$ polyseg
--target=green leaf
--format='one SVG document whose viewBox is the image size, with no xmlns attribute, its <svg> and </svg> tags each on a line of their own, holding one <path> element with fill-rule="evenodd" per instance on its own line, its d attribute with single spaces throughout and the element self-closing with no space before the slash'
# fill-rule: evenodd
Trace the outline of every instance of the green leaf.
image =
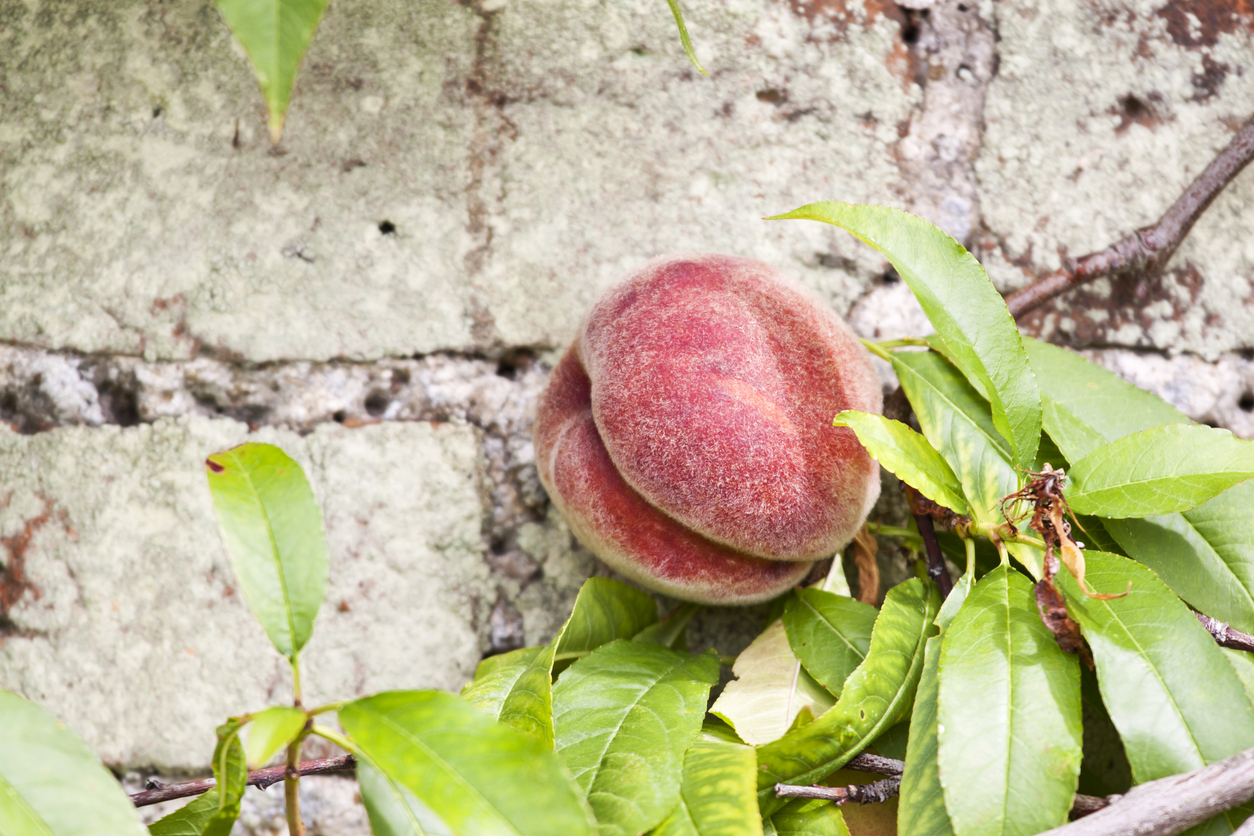
<svg viewBox="0 0 1254 836">
<path fill-rule="evenodd" d="M 1019 476 L 1011 463 L 1010 449 L 994 427 L 988 405 L 962 376 L 952 364 L 934 352 L 898 352 L 892 356 L 892 365 L 917 416 L 924 436 L 951 466 L 958 478 L 975 520 L 986 525 L 1002 522 L 998 504 L 1002 498 L 1018 490 Z"/>
<path fill-rule="evenodd" d="M 840 809 L 830 804 L 818 807 L 791 804 L 766 817 L 763 821 L 764 836 L 850 836 L 850 832 L 843 818 Z"/>
<path fill-rule="evenodd" d="M 617 639 L 631 639 L 658 622 L 657 606 L 653 598 L 645 592 L 620 582 L 606 578 L 589 578 L 581 588 L 569 618 L 558 635 L 555 658 L 559 662 L 568 662 Z"/>
<path fill-rule="evenodd" d="M 834 696 L 838 696 L 845 681 L 866 657 L 878 611 L 873 607 L 848 597 L 834 594 L 816 588 L 800 589 L 788 599 L 782 620 L 792 650 L 810 675 Z"/>
<path fill-rule="evenodd" d="M 291 743 L 302 731 L 308 718 L 304 711 L 298 708 L 283 706 L 274 706 L 254 715 L 247 727 L 247 741 L 245 747 L 246 761 L 250 767 L 258 767 L 266 764 L 277 751 Z"/>
<path fill-rule="evenodd" d="M 654 832 L 654 836 L 762 836 L 763 831 L 756 800 L 756 757 L 751 747 L 702 734 L 685 754 L 679 804 Z"/>
<path fill-rule="evenodd" d="M 877 619 L 866 659 L 846 681 L 840 698 L 833 707 L 810 723 L 758 749 L 759 772 L 758 777 L 759 803 L 767 814 L 780 806 L 772 791 L 775 783 L 813 784 L 840 768 L 883 731 L 908 715 L 923 665 L 925 641 L 931 633 L 940 602 L 935 586 L 913 578 L 890 589 Z"/>
<path fill-rule="evenodd" d="M 301 467 L 276 446 L 250 443 L 208 457 L 205 469 L 224 541 L 245 597 L 276 648 L 293 662 L 311 634 L 314 620 L 324 598 L 327 584 L 328 560 L 321 513 Z"/>
<path fill-rule="evenodd" d="M 75 734 L 43 709 L 8 691 L 0 691 L 0 833 L 11 836 L 143 836 L 144 832 L 133 807 L 115 779 Z"/>
<path fill-rule="evenodd" d="M 1254 482 L 1245 482 L 1188 511 L 1143 519 L 1105 520 L 1104 527 L 1128 555 L 1153 569 L 1178 594 L 1195 607 L 1250 633 L 1254 627 Z M 1045 403 L 1045 426 L 1070 460 L 1077 461 L 1099 447 L 1131 433 L 1166 424 L 1189 423 L 1187 418 L 1170 405 L 1072 352 L 1027 339 L 1026 346 L 1039 378 Z"/>
<path fill-rule="evenodd" d="M 685 53 L 693 67 L 704 75 L 708 75 L 701 65 L 695 54 L 679 5 L 678 0 L 668 0 L 669 5 L 680 35 L 681 40 Z"/>
<path fill-rule="evenodd" d="M 186 805 L 150 825 L 149 830 L 151 836 L 228 836 L 239 816 L 242 797 L 247 784 L 247 768 L 244 751 L 237 736 L 242 724 L 237 720 L 233 719 L 217 729 L 218 740 L 213 757 L 212 765 L 217 786 Z"/>
<path fill-rule="evenodd" d="M 620 640 L 610 643 L 579 660 L 561 675 L 553 690 L 556 750 L 598 818 L 601 835 L 610 836 L 641 833 L 659 824 L 678 800 L 684 753 L 700 731 L 710 689 L 718 680 L 718 663 L 713 653 L 694 656 L 678 653 L 655 644 Z"/>
<path fill-rule="evenodd" d="M 807 710 L 814 716 L 820 715 L 834 704 L 835 698 L 806 672 L 791 648 L 785 628 L 779 619 L 769 625 L 737 658 L 733 666 L 734 680 L 728 683 L 711 708 L 711 713 L 728 723 L 746 743 L 758 745 L 779 739 L 791 728 L 801 712 Z"/>
<path fill-rule="evenodd" d="M 924 665 L 915 699 L 911 720 L 898 806 L 898 836 L 953 836 L 952 824 L 945 808 L 937 758 L 938 746 L 937 700 L 939 684 L 939 665 L 943 634 L 964 603 L 973 584 L 973 577 L 968 573 L 959 580 L 939 610 L 935 622 L 942 629 L 942 634 L 928 638 L 925 648 Z"/>
<path fill-rule="evenodd" d="M 281 135 L 299 65 L 317 29 L 329 0 L 214 0 L 229 29 L 247 53 L 269 111 L 269 124 L 272 141 L 277 143 Z"/>
<path fill-rule="evenodd" d="M 1093 363 L 1077 353 L 1026 337 L 1023 341 L 1042 393 L 1044 428 L 1070 462 L 1076 462 L 1094 450 L 1118 438 L 1153 427 L 1168 424 L 1187 424 L 1192 422 L 1174 407 L 1152 394 L 1136 387 L 1104 368 Z"/>
<path fill-rule="evenodd" d="M 478 666 L 475 679 L 462 689 L 461 696 L 494 719 L 536 737 L 550 750 L 553 746 L 553 731 L 551 685 L 551 672 L 555 646 L 551 643 L 546 646 L 525 648 L 485 659 Z"/>
<path fill-rule="evenodd" d="M 366 759 L 357 761 L 356 772 L 362 798 L 374 836 L 455 836 L 448 826 L 403 785 L 391 779 Z"/>
<path fill-rule="evenodd" d="M 834 425 L 851 428 L 872 457 L 901 480 L 932 500 L 960 514 L 967 514 L 968 510 L 958 479 L 946 461 L 925 438 L 903 423 L 876 415 L 847 410 L 836 416 Z"/>
<path fill-rule="evenodd" d="M 1109 518 L 1141 517 L 1173 513 L 1190 509 L 1243 481 L 1254 478 L 1254 442 L 1239 440 L 1228 431 L 1203 426 L 1174 424 L 1149 429 L 1125 436 L 1094 450 L 1071 465 L 1067 500 L 1075 512 Z"/>
<path fill-rule="evenodd" d="M 967 836 L 1012 833 L 1034 833 L 1066 823 L 1075 793 L 1081 761 L 1081 709 L 1078 661 L 1060 650 L 1051 632 L 1041 622 L 1030 581 L 1005 565 L 987 574 L 975 587 L 943 636 L 939 668 L 938 715 L 938 763 L 946 804 L 955 832 Z"/>
<path fill-rule="evenodd" d="M 944 353 L 991 403 L 994 425 L 1013 450 L 1012 462 L 1026 469 L 1033 464 L 1042 426 L 1041 397 L 1019 333 L 1006 305 L 980 265 L 960 243 L 927 221 L 893 208 L 833 202 L 813 203 L 776 218 L 817 220 L 839 226 L 886 256 L 916 297 L 944 346 Z"/>
<path fill-rule="evenodd" d="M 686 649 L 686 627 L 702 606 L 688 602 L 681 605 L 665 619 L 645 628 L 635 635 L 631 640 L 656 643 L 672 649 L 681 650 Z"/>
<path fill-rule="evenodd" d="M 1127 597 L 1105 601 L 1085 597 L 1071 577 L 1060 572 L 1059 581 L 1071 614 L 1078 621 L 1093 654 L 1103 700 L 1122 739 L 1134 780 L 1138 783 L 1196 769 L 1254 746 L 1254 709 L 1238 675 L 1214 640 L 1192 613 L 1148 568 L 1126 558 L 1087 549 L 1085 555 L 1089 582 L 1104 589 L 1131 589 Z"/>
<path fill-rule="evenodd" d="M 452 695 L 433 691 L 404 691 L 379 694 L 349 703 L 338 712 L 338 719 L 353 743 L 353 754 L 367 761 L 394 784 L 409 791 L 453 832 L 503 836 L 550 836 L 554 834 L 590 834 L 592 830 L 586 813 L 555 755 L 534 738 L 486 718 L 481 711 Z"/>
</svg>

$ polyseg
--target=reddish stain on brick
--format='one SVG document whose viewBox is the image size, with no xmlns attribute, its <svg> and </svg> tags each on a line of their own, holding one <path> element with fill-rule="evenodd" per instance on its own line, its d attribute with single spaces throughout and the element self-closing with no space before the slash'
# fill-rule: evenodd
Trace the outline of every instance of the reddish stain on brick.
<svg viewBox="0 0 1254 836">
<path fill-rule="evenodd" d="M 28 592 L 36 600 L 41 597 L 41 592 L 26 575 L 25 562 L 33 536 L 52 518 L 52 504 L 45 499 L 42 514 L 24 521 L 23 529 L 8 537 L 0 537 L 0 547 L 5 553 L 4 567 L 0 574 L 0 635 L 12 630 L 10 612 Z M 8 505 L 10 495 L 0 506 Z"/>
<path fill-rule="evenodd" d="M 1171 0 L 1155 12 L 1156 16 L 1165 20 L 1169 35 L 1177 45 L 1191 49 L 1214 46 L 1222 35 L 1243 31 L 1254 35 L 1254 0 Z"/>
</svg>

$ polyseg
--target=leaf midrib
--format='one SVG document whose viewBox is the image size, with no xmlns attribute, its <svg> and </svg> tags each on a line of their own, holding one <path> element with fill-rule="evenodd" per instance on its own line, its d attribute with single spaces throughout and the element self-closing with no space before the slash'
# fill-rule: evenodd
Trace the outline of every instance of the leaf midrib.
<svg viewBox="0 0 1254 836">
<path fill-rule="evenodd" d="M 854 652 L 860 660 L 865 660 L 866 654 L 862 653 L 856 646 L 852 644 L 838 628 L 829 620 L 803 596 L 798 596 L 799 600 L 808 608 L 842 640 L 850 650 Z"/>
<path fill-rule="evenodd" d="M 292 659 L 298 653 L 295 625 L 292 609 L 292 604 L 283 569 L 283 563 L 268 512 L 259 491 L 253 481 L 251 472 L 243 465 L 237 453 L 231 453 L 250 489 L 250 494 L 260 512 L 271 548 L 271 555 L 275 566 L 284 605 L 284 612 L 288 627 Z"/>
<path fill-rule="evenodd" d="M 28 820 L 40 828 L 40 832 L 48 836 L 56 836 L 41 816 L 39 816 L 26 800 L 4 777 L 0 775 L 0 792 L 12 799 L 16 807 L 25 813 Z"/>
<path fill-rule="evenodd" d="M 1012 452 L 1001 446 L 1005 442 L 999 435 L 995 438 L 987 433 L 979 424 L 971 420 L 958 404 L 926 378 L 907 365 L 902 362 L 901 366 L 906 369 L 927 388 L 933 392 L 952 408 L 952 413 L 960 418 L 978 433 L 986 438 L 989 442 L 1002 456 L 1008 465 L 1012 457 Z"/>
<path fill-rule="evenodd" d="M 592 776 L 588 783 L 587 795 L 591 795 L 604 763 L 605 757 L 622 728 L 627 718 L 639 703 L 660 684 L 663 679 L 688 662 L 688 660 L 680 658 L 672 661 L 671 666 L 657 677 L 649 686 L 638 694 L 635 700 L 626 705 L 618 721 L 613 728 L 611 733 L 606 739 L 605 745 L 597 756 L 595 766 L 591 768 Z M 555 715 L 555 734 L 559 718 L 569 713 L 573 709 L 568 709 L 560 715 Z"/>
<path fill-rule="evenodd" d="M 443 771 L 465 790 L 476 798 L 497 818 L 508 827 L 510 831 L 521 836 L 520 832 L 504 814 L 472 784 L 467 781 L 457 770 L 423 741 L 403 726 L 397 723 L 389 716 L 376 711 L 371 711 L 381 723 L 390 727 L 401 737 L 408 741 L 429 758 Z M 385 770 L 379 770 L 387 777 Z"/>
</svg>

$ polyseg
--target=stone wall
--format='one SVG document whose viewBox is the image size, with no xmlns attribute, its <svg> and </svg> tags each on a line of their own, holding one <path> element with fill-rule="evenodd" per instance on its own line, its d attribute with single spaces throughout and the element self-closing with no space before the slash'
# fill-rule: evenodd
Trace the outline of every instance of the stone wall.
<svg viewBox="0 0 1254 836">
<path fill-rule="evenodd" d="M 684 61 L 666 6 L 654 0 L 334 0 L 302 70 L 283 142 L 271 148 L 251 71 L 208 0 L 0 1 L 0 419 L 0 613 L 0 683 L 50 707 L 118 770 L 203 770 L 219 720 L 283 697 L 286 674 L 238 594 L 218 537 L 200 466 L 206 454 L 251 438 L 278 443 L 304 464 L 325 512 L 332 559 L 330 593 L 305 658 L 312 700 L 398 687 L 458 688 L 484 653 L 548 639 L 595 563 L 557 519 L 535 477 L 529 424 L 549 367 L 599 289 L 658 253 L 709 250 L 756 256 L 795 274 L 871 338 L 924 331 L 907 291 L 877 255 L 830 226 L 759 219 L 819 199 L 885 203 L 921 213 L 967 243 L 1005 291 L 1155 219 L 1254 110 L 1254 12 L 1244 0 L 908 0 L 684 0 L 688 23 L 708 79 Z M 1215 202 L 1161 278 L 1101 282 L 1030 317 L 1026 329 L 1077 348 L 1205 421 L 1254 438 L 1254 175 L 1247 171 Z M 733 651 L 757 628 L 760 611 L 713 613 L 697 637 Z M 327 778 L 322 833 L 351 832 L 352 795 Z M 266 833 L 262 801 L 251 829 Z"/>
</svg>

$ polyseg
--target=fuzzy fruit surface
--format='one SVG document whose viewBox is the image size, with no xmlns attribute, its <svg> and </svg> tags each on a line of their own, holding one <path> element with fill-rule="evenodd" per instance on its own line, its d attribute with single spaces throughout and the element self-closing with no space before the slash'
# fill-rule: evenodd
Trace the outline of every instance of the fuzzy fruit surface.
<svg viewBox="0 0 1254 836">
<path fill-rule="evenodd" d="M 703 254 L 657 258 L 608 289 L 589 311 L 574 345 L 563 356 L 538 407 L 535 434 L 540 479 L 578 538 L 606 563 L 648 587 L 682 599 L 715 604 L 746 604 L 772 598 L 803 579 L 812 562 L 843 549 L 863 522 L 879 494 L 879 469 L 849 429 L 832 427 L 833 416 L 846 409 L 880 412 L 881 392 L 868 354 L 846 325 L 826 306 L 771 266 L 748 258 Z"/>
</svg>

